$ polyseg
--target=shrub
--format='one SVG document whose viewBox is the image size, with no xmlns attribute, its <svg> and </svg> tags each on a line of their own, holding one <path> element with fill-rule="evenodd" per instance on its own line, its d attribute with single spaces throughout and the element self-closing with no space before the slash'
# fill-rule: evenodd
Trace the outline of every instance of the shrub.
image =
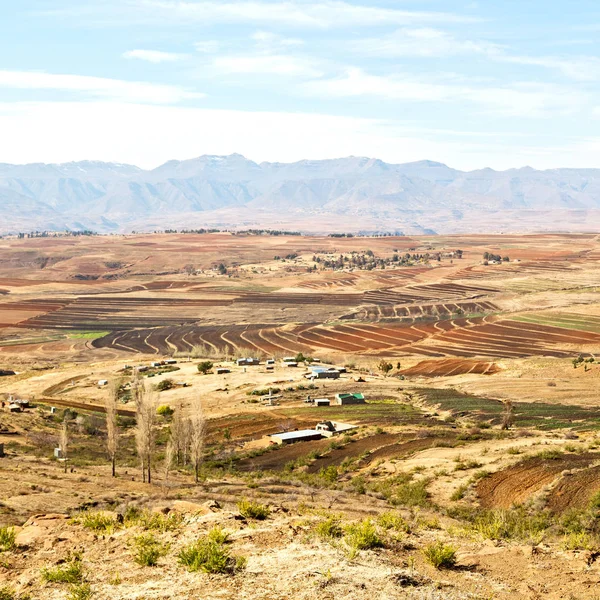
<svg viewBox="0 0 600 600">
<path fill-rule="evenodd" d="M 52 569 L 42 569 L 42 578 L 45 582 L 54 583 L 67 583 L 78 584 L 83 582 L 83 569 L 80 559 L 75 558 L 65 565 L 60 565 Z"/>
<path fill-rule="evenodd" d="M 539 458 L 545 460 L 556 460 L 562 457 L 563 453 L 557 449 L 551 449 L 547 450 L 544 450 L 534 455 L 534 458 Z"/>
<path fill-rule="evenodd" d="M 138 526 L 145 530 L 153 530 L 163 532 L 176 530 L 180 527 L 183 519 L 182 515 L 176 512 L 172 512 L 166 515 L 164 514 L 147 510 L 141 510 L 135 507 L 128 507 L 124 517 L 124 521 L 127 527 Z"/>
<path fill-rule="evenodd" d="M 456 551 L 453 546 L 445 544 L 441 541 L 439 541 L 428 545 L 421 551 L 428 562 L 437 569 L 454 567 L 456 563 Z"/>
<path fill-rule="evenodd" d="M 585 532 L 581 532 L 577 533 L 573 532 L 565 536 L 561 545 L 563 550 L 592 550 L 598 547 L 597 541 Z"/>
<path fill-rule="evenodd" d="M 338 470 L 336 466 L 332 465 L 325 468 L 320 469 L 319 476 L 326 481 L 330 483 L 336 482 L 338 477 Z"/>
<path fill-rule="evenodd" d="M 172 416 L 174 412 L 174 409 L 168 405 L 161 405 L 157 407 L 157 411 L 156 411 L 158 415 L 163 417 L 168 418 Z"/>
<path fill-rule="evenodd" d="M 0 589 L 0 600 L 33 600 L 29 594 L 19 594 L 13 590 L 10 586 L 2 586 Z"/>
<path fill-rule="evenodd" d="M 477 461 L 473 460 L 468 460 L 464 461 L 462 460 L 458 460 L 454 470 L 456 471 L 467 470 L 475 468 L 479 468 L 483 465 Z"/>
<path fill-rule="evenodd" d="M 95 532 L 107 532 L 112 531 L 117 524 L 115 517 L 97 512 L 86 512 L 80 517 L 74 520 L 78 521 L 82 526 Z"/>
<path fill-rule="evenodd" d="M 71 586 L 69 593 L 66 600 L 88 600 L 92 597 L 93 593 L 91 588 L 88 583 L 84 583 Z"/>
<path fill-rule="evenodd" d="M 487 539 L 499 540 L 504 539 L 532 540 L 538 538 L 551 524 L 549 517 L 546 513 L 539 512 L 530 516 L 522 507 L 511 510 L 492 510 L 482 511 L 476 514 L 470 526 L 472 531 Z"/>
<path fill-rule="evenodd" d="M 197 366 L 197 370 L 201 373 L 205 375 L 213 368 L 213 363 L 210 361 L 201 361 Z"/>
<path fill-rule="evenodd" d="M 16 534 L 15 529 L 7 526 L 2 526 L 4 527 L 0 527 L 0 552 L 9 551 L 13 550 L 15 547 L 15 542 Z"/>
<path fill-rule="evenodd" d="M 589 507 L 592 509 L 600 509 L 600 491 L 594 494 L 591 498 L 589 502 Z"/>
<path fill-rule="evenodd" d="M 160 543 L 153 534 L 144 534 L 134 538 L 134 559 L 136 563 L 142 566 L 156 566 L 159 558 L 166 554 L 167 548 Z"/>
<path fill-rule="evenodd" d="M 219 528 L 213 528 L 208 534 L 182 549 L 178 556 L 179 563 L 187 567 L 189 571 L 203 571 L 207 573 L 232 573 L 245 567 L 246 560 L 242 557 L 231 557 L 228 549 L 225 544 L 229 535 Z"/>
<path fill-rule="evenodd" d="M 265 505 L 245 499 L 243 499 L 238 502 L 238 508 L 241 516 L 248 518 L 259 520 L 264 520 L 269 516 L 270 512 L 269 507 Z"/>
<path fill-rule="evenodd" d="M 341 521 L 339 517 L 332 515 L 317 523 L 315 527 L 315 532 L 320 538 L 329 540 L 339 538 L 342 536 L 343 532 L 341 525 Z"/>
<path fill-rule="evenodd" d="M 453 501 L 457 501 L 463 499 L 468 489 L 468 485 L 462 484 L 454 491 L 450 498 Z"/>
<path fill-rule="evenodd" d="M 169 378 L 168 378 L 161 381 L 157 384 L 155 389 L 160 392 L 160 391 L 164 391 L 172 389 L 175 385 L 173 380 Z"/>
<path fill-rule="evenodd" d="M 383 542 L 379 536 L 373 523 L 369 518 L 362 521 L 347 526 L 345 540 L 351 550 L 362 550 L 371 549 L 384 546 Z"/>
<path fill-rule="evenodd" d="M 396 513 L 390 512 L 385 512 L 380 514 L 377 520 L 377 524 L 381 527 L 386 530 L 392 530 L 401 531 L 409 533 L 410 529 L 409 525 L 404 518 L 400 515 Z"/>
</svg>

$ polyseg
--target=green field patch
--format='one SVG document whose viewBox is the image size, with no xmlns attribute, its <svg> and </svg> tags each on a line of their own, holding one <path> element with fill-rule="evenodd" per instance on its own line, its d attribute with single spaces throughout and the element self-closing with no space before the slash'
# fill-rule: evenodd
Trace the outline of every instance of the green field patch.
<svg viewBox="0 0 600 600">
<path fill-rule="evenodd" d="M 105 336 L 110 334 L 110 331 L 73 331 L 68 333 L 68 337 L 74 339 L 92 339 L 90 340 L 98 339 Z"/>
<path fill-rule="evenodd" d="M 424 424 L 427 419 L 423 413 L 413 406 L 392 400 L 373 401 L 357 405 L 315 407 L 311 406 L 299 409 L 281 409 L 276 411 L 286 417 L 300 417 L 308 419 L 315 419 L 315 422 L 323 420 L 346 421 L 353 423 L 368 425 L 389 424 L 387 425 Z"/>
<path fill-rule="evenodd" d="M 526 323 L 582 331 L 593 333 L 600 333 L 600 318 L 572 313 L 533 313 L 535 314 L 520 315 L 511 317 L 511 320 Z"/>
<path fill-rule="evenodd" d="M 525 402 L 514 402 L 514 427 L 536 429 L 545 431 L 550 430 L 569 428 L 580 430 L 600 430 L 600 408 L 590 408 L 574 405 Z M 495 425 L 501 425 L 504 406 L 502 401 L 484 397 L 474 396 L 451 389 L 438 389 L 428 388 L 419 390 L 419 395 L 429 404 L 437 406 L 441 411 L 448 411 L 455 417 L 466 417 L 476 421 L 485 422 Z"/>
</svg>

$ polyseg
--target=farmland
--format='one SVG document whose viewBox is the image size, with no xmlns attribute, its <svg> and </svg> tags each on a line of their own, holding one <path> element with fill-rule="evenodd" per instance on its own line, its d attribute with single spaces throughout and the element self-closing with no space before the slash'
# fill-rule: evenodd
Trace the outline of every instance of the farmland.
<svg viewBox="0 0 600 600">
<path fill-rule="evenodd" d="M 371 519 L 385 546 L 370 558 L 388 556 L 424 571 L 423 548 L 439 539 L 460 548 L 459 568 L 443 574 L 457 590 L 469 590 L 470 597 L 527 598 L 502 563 L 529 564 L 517 577 L 530 583 L 533 563 L 543 554 L 549 566 L 537 584 L 542 597 L 565 598 L 559 576 L 548 583 L 548 573 L 582 563 L 581 548 L 600 548 L 600 537 L 594 527 L 599 487 L 600 410 L 597 393 L 600 377 L 600 241 L 593 235 L 478 236 L 343 238 L 217 233 L 5 239 L 0 250 L 0 372 L 0 398 L 29 398 L 32 407 L 21 413 L 0 412 L 0 440 L 7 452 L 0 475 L 0 523 L 21 525 L 32 515 L 59 511 L 76 517 L 67 527 L 77 527 L 78 510 L 96 506 L 107 514 L 147 507 L 169 515 L 179 501 L 218 503 L 222 507 L 202 516 L 182 517 L 189 528 L 215 518 L 232 536 L 231 546 L 282 543 L 281 552 L 300 556 L 304 544 L 326 544 L 323 555 L 348 562 L 354 579 L 359 562 L 340 551 L 348 533 L 346 519 Z M 154 447 L 150 459 L 155 485 L 141 480 L 135 425 L 137 407 L 133 391 L 137 373 L 156 406 Z M 187 415 L 199 398 L 205 421 L 198 483 L 186 449 L 169 468 L 168 457 L 177 415 Z M 118 383 L 118 423 L 121 437 L 116 478 L 111 478 L 106 453 L 106 404 Z M 316 428 L 317 423 L 351 425 L 334 436 L 277 446 L 270 435 Z M 269 505 L 270 515 L 259 525 L 246 526 L 236 503 L 245 497 Z M 71 473 L 52 455 L 69 418 Z M 333 527 L 334 542 L 315 541 L 312 521 Z M 365 404 L 337 405 L 336 394 L 362 392 Z M 308 370 L 314 364 L 340 369 L 336 379 L 320 378 Z M 568 583 L 587 591 L 589 564 Z M 484 251 L 511 257 L 500 264 L 482 264 Z M 115 546 L 124 529 L 95 540 Z M 261 572 L 263 556 L 255 555 L 252 573 Z M 373 258 L 368 268 L 352 268 L 365 256 Z M 241 357 L 256 357 L 260 364 L 237 364 Z M 523 559 L 522 544 L 540 554 Z M 316 398 L 332 401 L 330 406 L 313 405 Z M 104 585 L 99 574 L 93 581 L 95 591 Z M 294 356 L 294 368 L 282 358 Z M 115 597 L 113 588 L 100 597 Z"/>
</svg>

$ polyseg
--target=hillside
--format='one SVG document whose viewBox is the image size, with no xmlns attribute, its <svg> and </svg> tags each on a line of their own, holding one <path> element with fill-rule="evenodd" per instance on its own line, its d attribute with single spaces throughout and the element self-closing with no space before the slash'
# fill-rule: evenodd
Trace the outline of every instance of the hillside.
<svg viewBox="0 0 600 600">
<path fill-rule="evenodd" d="M 237 154 L 228 156 L 206 156 L 184 161 L 170 161 L 155 169 L 147 171 L 128 165 L 90 161 L 61 164 L 0 165 L 0 208 L 3 214 L 0 233 L 37 229 L 59 230 L 88 228 L 103 232 L 195 227 L 280 227 L 320 233 L 333 231 L 398 232 L 409 234 L 476 232 L 591 231 L 600 226 L 600 169 L 559 169 L 539 171 L 528 167 L 503 171 L 488 169 L 468 172 L 458 171 L 440 163 L 425 161 L 396 165 L 375 159 L 354 157 L 315 161 L 306 160 L 294 163 L 256 163 Z"/>
</svg>

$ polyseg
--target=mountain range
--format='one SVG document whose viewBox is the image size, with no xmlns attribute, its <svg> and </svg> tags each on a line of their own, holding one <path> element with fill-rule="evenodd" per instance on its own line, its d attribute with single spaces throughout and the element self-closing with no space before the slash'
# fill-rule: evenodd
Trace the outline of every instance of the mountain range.
<svg viewBox="0 0 600 600">
<path fill-rule="evenodd" d="M 422 234 L 576 231 L 600 231 L 600 169 L 557 169 L 540 171 L 529 167 L 500 171 L 486 169 L 464 172 L 433 161 L 391 164 L 372 158 L 354 157 L 326 160 L 305 160 L 293 163 L 252 162 L 239 154 L 224 156 L 207 156 L 181 161 L 172 160 L 150 171 L 124 164 L 89 161 L 56 164 L 0 165 L 0 234 L 37 230 L 91 229 L 100 232 L 150 231 L 167 228 L 238 228 L 263 227 L 319 233 L 340 232 L 387 232 Z"/>
</svg>

